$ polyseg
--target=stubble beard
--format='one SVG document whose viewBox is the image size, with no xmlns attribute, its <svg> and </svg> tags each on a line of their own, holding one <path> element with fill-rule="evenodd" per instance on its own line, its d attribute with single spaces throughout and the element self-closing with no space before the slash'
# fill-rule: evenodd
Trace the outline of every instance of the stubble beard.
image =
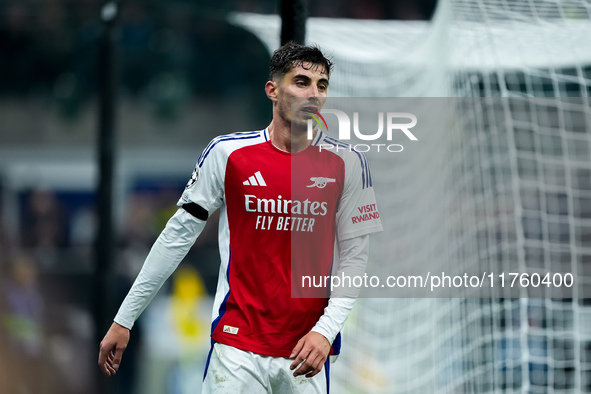
<svg viewBox="0 0 591 394">
<path fill-rule="evenodd" d="M 284 119 L 286 123 L 289 123 L 292 131 L 298 133 L 307 131 L 307 119 L 301 116 L 294 116 L 294 113 L 292 111 L 291 105 L 287 104 L 279 105 L 279 115 Z M 300 109 L 296 111 L 301 111 Z"/>
</svg>

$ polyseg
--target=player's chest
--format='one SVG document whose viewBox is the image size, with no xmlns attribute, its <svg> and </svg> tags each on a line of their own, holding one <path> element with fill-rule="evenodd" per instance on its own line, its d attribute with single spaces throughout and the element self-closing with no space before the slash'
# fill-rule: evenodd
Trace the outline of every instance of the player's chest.
<svg viewBox="0 0 591 394">
<path fill-rule="evenodd" d="M 227 165 L 225 177 L 225 185 L 226 195 L 252 195 L 258 198 L 287 199 L 293 199 L 315 201 L 337 201 L 343 189 L 344 179 L 344 170 L 339 164 L 324 157 L 313 155 L 300 155 L 292 156 L 268 152 L 268 154 L 231 157 Z"/>
</svg>

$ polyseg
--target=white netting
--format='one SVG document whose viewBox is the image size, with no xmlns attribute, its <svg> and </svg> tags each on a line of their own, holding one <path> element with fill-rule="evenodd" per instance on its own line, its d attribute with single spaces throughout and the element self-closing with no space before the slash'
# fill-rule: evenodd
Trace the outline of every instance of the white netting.
<svg viewBox="0 0 591 394">
<path fill-rule="evenodd" d="M 573 273 L 578 282 L 577 295 L 591 286 L 591 110 L 588 102 L 591 89 L 591 4 L 587 1 L 442 0 L 432 22 L 366 21 L 311 18 L 308 22 L 308 42 L 316 43 L 333 56 L 336 64 L 329 95 L 344 97 L 482 97 L 486 99 L 449 101 L 458 116 L 451 116 L 449 124 L 420 139 L 420 154 L 398 156 L 395 163 L 372 162 L 378 201 L 382 212 L 394 214 L 395 220 L 384 220 L 385 232 L 373 238 L 372 255 L 378 260 L 409 267 L 424 259 L 437 259 L 460 270 L 527 272 L 532 269 Z M 568 393 L 591 392 L 591 302 L 587 299 L 520 298 L 388 299 L 360 299 L 346 326 L 342 355 L 333 368 L 333 390 L 338 393 L 482 393 L 487 392 Z M 279 20 L 276 16 L 235 14 L 233 21 L 256 33 L 271 51 L 279 46 Z"/>
</svg>

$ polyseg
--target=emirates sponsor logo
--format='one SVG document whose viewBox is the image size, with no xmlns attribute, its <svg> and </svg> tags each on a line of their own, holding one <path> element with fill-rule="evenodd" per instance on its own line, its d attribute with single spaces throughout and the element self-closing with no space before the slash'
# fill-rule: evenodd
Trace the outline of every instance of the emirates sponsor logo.
<svg viewBox="0 0 591 394">
<path fill-rule="evenodd" d="M 308 199 L 303 201 L 283 199 L 281 195 L 274 199 L 269 199 L 259 198 L 255 195 L 245 195 L 245 209 L 247 212 L 270 213 L 301 215 L 324 216 L 328 213 L 328 202 L 312 201 Z"/>
</svg>

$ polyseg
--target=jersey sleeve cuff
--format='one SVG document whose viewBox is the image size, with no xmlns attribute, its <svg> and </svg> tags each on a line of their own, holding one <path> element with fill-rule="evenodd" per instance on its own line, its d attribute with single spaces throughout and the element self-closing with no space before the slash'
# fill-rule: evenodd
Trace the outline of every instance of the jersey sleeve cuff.
<svg viewBox="0 0 591 394">
<path fill-rule="evenodd" d="M 336 334 L 333 336 L 330 335 L 330 334 L 320 327 L 315 326 L 315 327 L 312 328 L 311 331 L 318 333 L 324 336 L 328 341 L 331 347 L 336 336 Z"/>
<path fill-rule="evenodd" d="M 117 314 L 115 318 L 114 317 L 114 322 L 130 330 L 131 330 L 134 324 L 134 323 L 132 320 L 123 318 L 123 317 L 118 314 Z"/>
</svg>

